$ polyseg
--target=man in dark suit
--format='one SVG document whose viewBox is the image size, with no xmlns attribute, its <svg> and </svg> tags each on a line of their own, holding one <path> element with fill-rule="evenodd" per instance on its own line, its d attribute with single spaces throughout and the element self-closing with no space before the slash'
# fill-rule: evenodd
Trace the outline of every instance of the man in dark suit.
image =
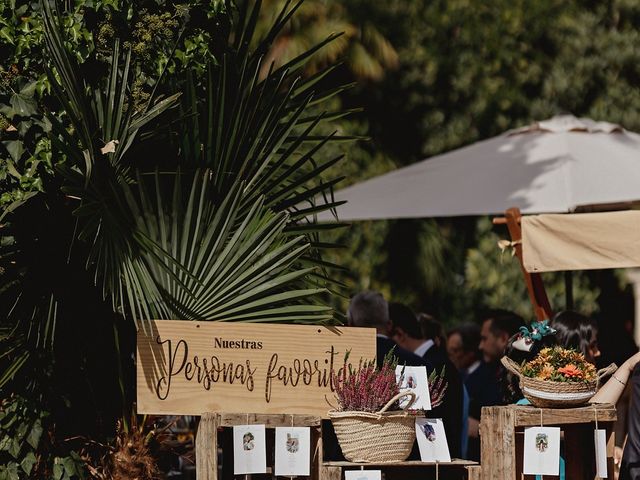
<svg viewBox="0 0 640 480">
<path fill-rule="evenodd" d="M 408 306 L 398 303 L 390 303 L 389 308 L 390 319 L 393 326 L 392 338 L 397 344 L 419 356 L 434 368 L 439 375 L 444 370 L 444 376 L 448 386 L 445 395 L 443 404 L 429 412 L 430 417 L 443 419 L 450 451 L 452 457 L 459 457 L 461 452 L 463 416 L 463 389 L 461 377 L 458 371 L 448 358 L 446 351 L 437 345 L 434 338 L 424 338 L 417 317 Z"/>
<path fill-rule="evenodd" d="M 420 357 L 396 344 L 390 337 L 393 332 L 393 326 L 389 318 L 389 313 L 388 304 L 380 292 L 366 291 L 357 294 L 352 299 L 350 303 L 347 315 L 348 321 L 348 325 L 352 327 L 364 327 L 375 328 L 377 332 L 376 344 L 377 352 L 377 364 L 379 369 L 386 355 L 393 350 L 393 355 L 398 359 L 398 365 L 417 366 L 427 366 L 429 371 L 433 370 L 433 366 Z"/>
</svg>

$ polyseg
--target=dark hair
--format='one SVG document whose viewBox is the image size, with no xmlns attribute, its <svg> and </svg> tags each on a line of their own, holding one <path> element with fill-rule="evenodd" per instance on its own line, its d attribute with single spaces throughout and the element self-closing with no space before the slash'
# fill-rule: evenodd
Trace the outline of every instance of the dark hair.
<svg viewBox="0 0 640 480">
<path fill-rule="evenodd" d="M 429 340 L 435 340 L 439 338 L 441 342 L 446 339 L 443 329 L 442 324 L 434 317 L 425 313 L 421 313 L 417 315 L 418 324 L 422 334 L 422 338 Z"/>
<path fill-rule="evenodd" d="M 393 302 L 389 304 L 389 317 L 394 328 L 400 328 L 410 336 L 415 339 L 422 339 L 422 333 L 416 316 L 410 308 L 402 303 Z"/>
<path fill-rule="evenodd" d="M 478 325 L 471 323 L 465 323 L 449 331 L 448 335 L 458 334 L 461 338 L 463 351 L 468 352 L 472 351 L 477 353 L 481 337 L 480 328 Z"/>
<path fill-rule="evenodd" d="M 502 309 L 486 310 L 480 317 L 483 322 L 491 319 L 490 331 L 496 336 L 505 332 L 510 338 L 518 332 L 520 327 L 525 325 L 524 319 L 514 312 Z"/>
<path fill-rule="evenodd" d="M 514 348 L 513 343 L 520 338 L 520 334 L 516 333 L 509 340 L 505 351 L 505 355 L 520 365 L 531 360 L 536 357 L 539 352 L 546 347 L 553 346 L 556 342 L 555 335 L 550 335 L 545 336 L 540 340 L 536 340 L 531 347 L 530 351 L 525 351 Z M 508 404 L 515 403 L 524 397 L 519 387 L 519 378 L 500 365 L 500 376 L 501 380 L 503 403 Z"/>
<path fill-rule="evenodd" d="M 550 325 L 556 332 L 555 336 L 557 344 L 566 348 L 570 348 L 586 355 L 588 352 L 589 346 L 593 337 L 597 332 L 597 323 L 592 319 L 573 311 L 562 311 L 555 315 Z"/>
</svg>

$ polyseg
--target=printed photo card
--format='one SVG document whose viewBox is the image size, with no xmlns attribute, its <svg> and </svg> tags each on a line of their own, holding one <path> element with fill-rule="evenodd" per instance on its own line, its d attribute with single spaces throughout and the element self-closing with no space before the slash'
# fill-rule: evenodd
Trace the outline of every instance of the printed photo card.
<svg viewBox="0 0 640 480">
<path fill-rule="evenodd" d="M 382 476 L 381 474 L 381 470 L 350 470 L 345 472 L 345 480 L 381 480 Z"/>
<path fill-rule="evenodd" d="M 446 435 L 442 419 L 418 418 L 415 425 L 416 433 L 420 454 L 421 460 L 425 462 L 451 462 Z"/>
<path fill-rule="evenodd" d="M 416 396 L 416 402 L 409 408 L 416 409 L 431 410 L 431 406 L 426 367 L 422 366 L 415 367 L 413 366 L 396 366 L 396 377 L 400 384 L 400 390 L 411 390 Z M 409 397 L 400 400 L 400 407 L 405 408 L 409 401 Z"/>
<path fill-rule="evenodd" d="M 524 450 L 523 473 L 534 475 L 559 475 L 560 451 L 560 427 L 531 427 L 524 430 Z"/>
<path fill-rule="evenodd" d="M 310 452 L 310 429 L 307 427 L 279 427 L 275 429 L 275 476 L 309 476 L 311 459 Z"/>
<path fill-rule="evenodd" d="M 233 427 L 234 467 L 234 475 L 266 473 L 266 448 L 265 425 L 240 425 Z"/>
</svg>

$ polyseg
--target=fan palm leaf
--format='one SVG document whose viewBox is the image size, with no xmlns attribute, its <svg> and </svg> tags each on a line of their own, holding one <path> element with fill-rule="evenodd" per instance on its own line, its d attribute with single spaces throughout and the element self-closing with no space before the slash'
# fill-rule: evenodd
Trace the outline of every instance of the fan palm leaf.
<svg viewBox="0 0 640 480">
<path fill-rule="evenodd" d="M 151 100 L 144 111 L 134 111 L 129 96 L 131 56 L 115 44 L 104 88 L 93 88 L 73 73 L 77 71 L 48 5 L 44 7 L 45 36 L 52 60 L 51 81 L 69 114 L 70 129 L 59 121 L 54 124 L 58 147 L 72 162 L 59 168 L 65 179 L 64 192 L 79 203 L 73 213 L 78 219 L 77 238 L 91 246 L 86 264 L 118 312 L 128 314 L 144 328 L 146 319 L 179 318 L 209 320 L 294 321 L 316 322 L 329 320 L 333 315 L 322 299 L 332 287 L 328 270 L 334 266 L 322 261 L 320 249 L 327 247 L 316 236 L 319 227 L 309 222 L 309 215 L 339 205 L 329 200 L 331 189 L 340 179 L 321 182 L 318 175 L 344 158 L 340 155 L 325 159 L 324 149 L 328 143 L 353 139 L 336 133 L 326 135 L 316 132 L 325 120 L 342 116 L 343 112 L 324 112 L 320 104 L 343 90 L 318 91 L 319 80 L 331 69 L 307 80 L 301 75 L 312 55 L 337 38 L 333 34 L 278 68 L 272 65 L 265 76 L 260 76 L 264 60 L 278 34 L 300 4 L 284 6 L 274 25 L 252 49 L 261 2 L 241 2 L 227 41 L 228 47 L 216 64 L 211 64 L 205 85 L 188 75 L 181 109 L 183 130 L 179 132 L 178 169 L 146 170 L 139 168 L 130 151 L 141 130 L 176 101 L 176 95 L 160 101 Z M 315 199 L 322 193 L 328 201 L 318 204 Z M 310 207 L 300 210 L 300 202 L 308 202 Z"/>
</svg>

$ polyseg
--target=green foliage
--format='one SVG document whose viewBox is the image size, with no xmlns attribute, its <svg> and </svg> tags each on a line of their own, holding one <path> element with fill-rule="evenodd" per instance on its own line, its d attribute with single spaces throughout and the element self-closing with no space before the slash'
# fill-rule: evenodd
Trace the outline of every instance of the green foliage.
<svg viewBox="0 0 640 480">
<path fill-rule="evenodd" d="M 39 93 L 28 73 L 18 69 L 31 90 L 7 93 L 7 125 L 42 119 L 41 131 L 12 139 L 23 143 L 8 144 L 1 165 L 7 165 L 7 193 L 17 192 L 0 228 L 0 392 L 52 392 L 41 398 L 40 410 L 55 412 L 56 435 L 72 436 L 92 434 L 103 440 L 115 424 L 114 415 L 130 412 L 135 327 L 146 328 L 150 319 L 174 318 L 225 321 L 331 322 L 335 319 L 326 295 L 337 288 L 332 276 L 335 266 L 323 260 L 324 250 L 333 246 L 317 239 L 322 228 L 308 219 L 315 213 L 335 206 L 329 193 L 338 180 L 326 173 L 344 158 L 337 145 L 353 138 L 330 126 L 346 113 L 326 105 L 345 88 L 327 88 L 323 81 L 334 68 L 330 66 L 308 79 L 303 74 L 314 55 L 337 37 L 330 35 L 281 66 L 264 65 L 274 41 L 296 10 L 288 3 L 261 37 L 256 32 L 260 2 L 182 2 L 75 2 L 69 6 L 43 1 L 42 11 L 33 10 L 42 31 L 32 45 L 37 61 L 31 64 L 46 73 L 46 87 Z M 43 452 L 55 478 L 71 478 L 75 463 L 64 449 L 59 452 Z M 44 163 L 16 156 L 32 137 L 49 141 Z M 27 191 L 24 170 L 40 181 Z"/>
<path fill-rule="evenodd" d="M 19 396 L 14 396 L 3 401 L 0 410 L 0 480 L 18 480 L 30 478 L 50 478 L 56 480 L 82 480 L 86 478 L 86 470 L 82 458 L 74 451 L 69 452 L 68 456 L 62 457 L 51 455 L 51 463 L 47 463 L 48 458 L 40 453 L 45 450 L 54 451 L 56 447 L 50 443 L 50 439 L 46 430 L 50 425 L 50 414 L 33 401 Z"/>
<path fill-rule="evenodd" d="M 131 67 L 132 75 L 135 79 L 131 87 L 131 99 L 137 111 L 143 109 L 150 98 L 157 79 L 165 69 L 175 73 L 188 68 L 203 75 L 208 63 L 214 61 L 213 48 L 214 39 L 210 35 L 211 26 L 225 10 L 224 2 L 217 0 L 205 1 L 191 0 L 176 4 L 162 0 L 145 0 L 135 2 L 131 0 L 75 0 L 68 9 L 58 11 L 58 18 L 65 33 L 64 43 L 73 55 L 73 60 L 80 69 L 90 60 L 86 67 L 88 71 L 98 71 L 111 63 L 110 54 L 116 38 L 123 39 L 125 49 L 132 49 Z M 11 211 L 43 189 L 45 184 L 51 181 L 53 172 L 52 148 L 47 135 L 52 127 L 44 112 L 64 117 L 65 112 L 51 93 L 51 84 L 46 73 L 46 58 L 42 19 L 38 1 L 28 0 L 0 1 L 0 55 L 6 60 L 0 69 L 0 212 Z M 55 163 L 63 161 L 59 156 Z"/>
</svg>

